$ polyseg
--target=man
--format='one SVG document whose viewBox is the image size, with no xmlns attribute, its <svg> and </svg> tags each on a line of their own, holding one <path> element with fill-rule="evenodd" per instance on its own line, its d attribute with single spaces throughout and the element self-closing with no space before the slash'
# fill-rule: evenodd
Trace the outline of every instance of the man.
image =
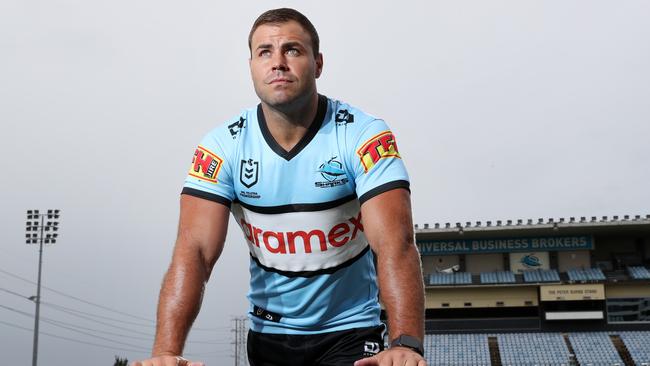
<svg viewBox="0 0 650 366">
<path fill-rule="evenodd" d="M 222 250 L 230 211 L 241 227 L 250 251 L 250 330 L 248 338 L 248 354 L 251 365 L 377 365 L 422 366 L 423 312 L 423 288 L 419 255 L 413 241 L 408 177 L 392 134 L 384 122 L 343 103 L 317 94 L 316 81 L 324 67 L 317 32 L 307 17 L 292 9 L 276 9 L 265 12 L 254 23 L 249 36 L 250 68 L 255 90 L 261 102 L 257 107 L 247 110 L 207 135 L 196 150 L 182 194 L 179 230 L 172 261 L 162 286 L 158 310 L 158 323 L 152 359 L 133 363 L 137 366 L 169 366 L 204 365 L 181 358 L 184 342 L 200 306 L 203 289 Z M 379 291 L 387 313 L 391 347 L 383 351 L 383 325 L 380 321 Z"/>
</svg>

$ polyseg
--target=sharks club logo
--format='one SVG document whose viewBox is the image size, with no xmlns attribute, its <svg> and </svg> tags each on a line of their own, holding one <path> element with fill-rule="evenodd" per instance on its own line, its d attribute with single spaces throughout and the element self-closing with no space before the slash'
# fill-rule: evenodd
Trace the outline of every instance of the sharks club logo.
<svg viewBox="0 0 650 366">
<path fill-rule="evenodd" d="M 318 167 L 317 171 L 326 181 L 319 181 L 315 182 L 315 186 L 321 188 L 327 188 L 346 184 L 349 180 L 347 176 L 342 163 L 334 156 L 327 161 L 323 163 Z"/>
<path fill-rule="evenodd" d="M 533 268 L 533 269 L 537 268 L 541 268 L 541 263 L 540 258 L 535 255 L 531 253 L 526 255 L 521 258 L 520 262 L 527 268 Z"/>
</svg>

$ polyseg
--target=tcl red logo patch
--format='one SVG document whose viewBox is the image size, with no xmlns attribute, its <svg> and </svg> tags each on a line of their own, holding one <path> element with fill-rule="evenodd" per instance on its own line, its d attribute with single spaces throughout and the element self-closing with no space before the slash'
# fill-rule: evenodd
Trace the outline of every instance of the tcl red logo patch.
<svg viewBox="0 0 650 366">
<path fill-rule="evenodd" d="M 294 254 L 298 252 L 309 254 L 317 250 L 324 252 L 332 247 L 336 248 L 341 247 L 357 237 L 360 232 L 363 232 L 363 226 L 361 223 L 361 213 L 356 217 L 351 217 L 346 221 L 336 224 L 327 232 L 319 229 L 290 231 L 284 232 L 268 230 L 263 229 L 250 224 L 242 217 L 240 223 L 245 235 L 249 242 L 260 248 L 265 248 L 268 252 L 276 254 Z M 317 240 L 312 242 L 312 238 L 316 238 Z M 317 243 L 313 248 L 312 243 Z"/>
<path fill-rule="evenodd" d="M 400 158 L 400 156 L 395 139 L 391 131 L 385 131 L 372 137 L 368 140 L 357 150 L 357 154 L 359 157 L 364 168 L 364 171 L 367 172 L 377 164 L 379 160 L 386 158 Z"/>
<path fill-rule="evenodd" d="M 217 177 L 222 165 L 223 161 L 220 157 L 201 146 L 199 146 L 195 151 L 189 171 L 189 175 L 208 182 L 217 183 Z"/>
</svg>

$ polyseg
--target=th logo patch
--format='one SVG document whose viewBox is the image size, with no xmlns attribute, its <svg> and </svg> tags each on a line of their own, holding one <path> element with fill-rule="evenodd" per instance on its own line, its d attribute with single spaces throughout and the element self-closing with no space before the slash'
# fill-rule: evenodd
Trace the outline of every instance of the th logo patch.
<svg viewBox="0 0 650 366">
<path fill-rule="evenodd" d="M 391 131 L 385 131 L 372 137 L 368 140 L 357 150 L 357 154 L 359 157 L 364 168 L 364 171 L 367 172 L 375 166 L 381 159 L 388 158 L 400 158 L 400 156 L 395 139 Z"/>
<path fill-rule="evenodd" d="M 220 157 L 199 145 L 195 151 L 189 171 L 189 175 L 202 180 L 214 183 L 217 183 L 217 177 L 223 161 Z"/>
</svg>

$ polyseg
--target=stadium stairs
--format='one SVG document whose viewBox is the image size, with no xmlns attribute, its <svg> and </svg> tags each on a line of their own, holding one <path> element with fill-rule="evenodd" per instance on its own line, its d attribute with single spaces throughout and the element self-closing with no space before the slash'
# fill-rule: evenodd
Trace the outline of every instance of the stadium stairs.
<svg viewBox="0 0 650 366">
<path fill-rule="evenodd" d="M 625 365 L 626 366 L 634 366 L 635 364 L 629 351 L 623 341 L 619 335 L 610 335 L 611 340 L 613 344 L 618 352 Z"/>
<path fill-rule="evenodd" d="M 579 366 L 579 364 L 575 359 L 575 351 L 569 339 L 568 334 L 563 334 L 562 337 L 564 340 L 564 341 L 566 344 L 570 354 L 573 359 L 573 361 L 569 364 Z"/>
<path fill-rule="evenodd" d="M 491 336 L 489 337 L 488 338 L 488 344 L 491 362 L 491 366 L 502 366 L 502 364 L 500 354 L 497 337 Z"/>
</svg>

